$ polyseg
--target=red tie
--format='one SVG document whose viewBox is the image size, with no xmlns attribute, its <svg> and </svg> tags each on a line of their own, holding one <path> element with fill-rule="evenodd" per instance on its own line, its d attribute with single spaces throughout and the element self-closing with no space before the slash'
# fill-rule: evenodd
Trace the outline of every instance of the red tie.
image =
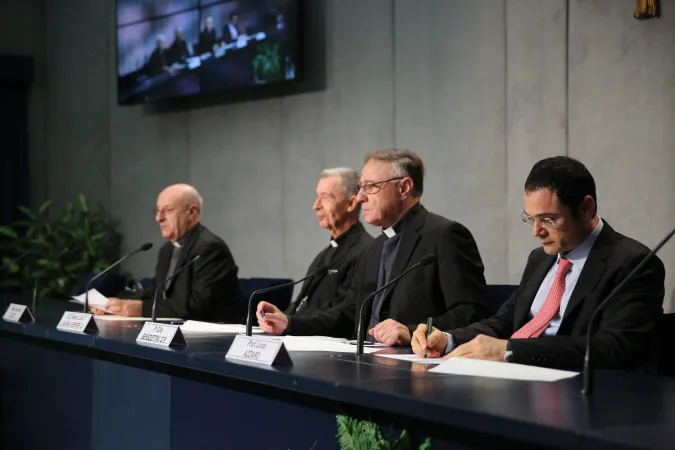
<svg viewBox="0 0 675 450">
<path fill-rule="evenodd" d="M 538 337 L 548 326 L 558 312 L 561 304 L 561 300 L 565 291 L 565 280 L 566 276 L 573 264 L 568 259 L 560 257 L 557 272 L 551 288 L 543 305 L 534 317 L 527 323 L 512 335 L 512 338 L 527 338 Z"/>
</svg>

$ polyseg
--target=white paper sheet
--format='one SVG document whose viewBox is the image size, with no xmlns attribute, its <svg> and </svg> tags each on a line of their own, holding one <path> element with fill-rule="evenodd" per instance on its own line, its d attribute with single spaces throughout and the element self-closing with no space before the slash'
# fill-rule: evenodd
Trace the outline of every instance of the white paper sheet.
<svg viewBox="0 0 675 450">
<path fill-rule="evenodd" d="M 180 326 L 182 333 L 197 333 L 220 334 L 237 334 L 246 332 L 246 326 L 242 324 L 220 324 L 189 320 Z M 252 327 L 252 334 L 261 334 L 264 332 L 258 327 Z"/>
<path fill-rule="evenodd" d="M 395 359 L 409 362 L 413 363 L 430 364 L 439 364 L 443 362 L 443 358 L 427 358 L 419 357 L 414 354 L 377 354 L 376 357 L 382 357 Z"/>
<path fill-rule="evenodd" d="M 329 339 L 323 339 L 318 336 L 311 336 L 307 337 L 303 336 L 285 336 L 283 339 L 284 345 L 288 351 L 320 351 L 340 353 L 356 353 L 356 346 L 341 342 L 339 342 Z M 364 347 L 364 354 L 372 353 L 378 351 L 378 348 Z"/>
<path fill-rule="evenodd" d="M 109 312 L 106 308 L 107 304 L 107 298 L 95 289 L 90 289 L 89 291 L 88 302 L 89 306 Z M 77 296 L 73 296 L 71 301 L 77 303 L 84 305 L 85 301 L 85 293 L 84 293 Z"/>
<path fill-rule="evenodd" d="M 569 378 L 576 376 L 578 372 L 567 371 L 510 363 L 489 361 L 458 357 L 454 357 L 429 370 L 431 372 L 459 375 L 475 376 L 516 380 L 539 381 L 551 382 Z"/>
</svg>

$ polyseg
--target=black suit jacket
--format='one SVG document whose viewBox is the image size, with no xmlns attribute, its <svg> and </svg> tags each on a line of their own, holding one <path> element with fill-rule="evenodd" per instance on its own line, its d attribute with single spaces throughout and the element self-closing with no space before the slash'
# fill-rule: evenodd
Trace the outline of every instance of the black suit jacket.
<svg viewBox="0 0 675 450">
<path fill-rule="evenodd" d="M 443 329 L 465 326 L 487 316 L 488 306 L 483 264 L 476 244 L 470 232 L 462 225 L 429 212 L 421 204 L 409 218 L 403 233 L 389 279 L 393 279 L 428 254 L 434 254 L 437 260 L 428 266 L 419 268 L 409 273 L 390 288 L 385 295 L 382 310 L 389 312 L 382 319 L 390 318 L 408 326 L 411 332 L 431 315 L 435 324 Z M 326 335 L 340 337 L 353 337 L 356 333 L 358 312 L 364 299 L 376 289 L 381 255 L 385 238 L 382 234 L 361 254 L 352 283 L 341 304 L 328 310 L 309 315 L 290 316 L 286 334 L 311 335 Z M 364 311 L 364 333 L 367 328 L 372 309 L 372 300 Z"/>
<path fill-rule="evenodd" d="M 234 322 L 240 318 L 240 295 L 238 281 L 238 268 L 228 247 L 225 242 L 202 225 L 198 224 L 188 232 L 186 241 L 182 249 L 174 273 L 197 255 L 201 255 L 199 259 L 177 275 L 169 282 L 165 298 L 159 292 L 156 309 L 157 317 L 175 317 L 196 320 Z M 159 251 L 152 291 L 144 293 L 143 316 L 150 317 L 152 308 L 154 288 L 161 285 L 168 272 L 174 246 L 168 241 Z"/>
<path fill-rule="evenodd" d="M 321 251 L 310 264 L 306 276 L 314 272 L 323 265 L 327 252 L 334 251 L 328 266 L 331 272 L 310 279 L 304 282 L 301 290 L 295 301 L 286 311 L 287 314 L 301 313 L 306 314 L 331 308 L 339 303 L 343 298 L 337 294 L 348 289 L 354 276 L 358 259 L 362 253 L 374 240 L 361 223 L 357 222 L 342 236 L 337 239 L 338 247 L 334 249 L 330 246 Z M 301 309 L 297 309 L 301 303 L 305 303 Z"/>
<path fill-rule="evenodd" d="M 513 362 L 555 368 L 577 370 L 582 368 L 585 351 L 586 333 L 590 317 L 596 307 L 625 276 L 638 265 L 650 250 L 638 242 L 614 231 L 605 221 L 603 227 L 589 254 L 567 306 L 557 336 L 544 336 L 528 339 L 510 339 L 510 345 L 513 352 Z M 659 258 L 654 256 L 626 286 L 599 312 L 595 322 L 591 341 L 592 363 L 595 368 L 606 369 L 633 369 L 649 365 L 651 338 L 662 312 L 665 272 L 663 264 Z M 493 317 L 466 327 L 449 331 L 459 345 L 469 341 L 480 334 L 506 339 L 530 320 L 529 311 L 540 286 L 557 257 L 548 255 L 539 247 L 531 253 L 518 288 Z"/>
<path fill-rule="evenodd" d="M 214 28 L 209 31 L 207 31 L 205 27 L 200 33 L 198 45 L 199 54 L 203 54 L 209 52 L 213 52 L 213 46 L 217 42 L 215 30 Z"/>
</svg>

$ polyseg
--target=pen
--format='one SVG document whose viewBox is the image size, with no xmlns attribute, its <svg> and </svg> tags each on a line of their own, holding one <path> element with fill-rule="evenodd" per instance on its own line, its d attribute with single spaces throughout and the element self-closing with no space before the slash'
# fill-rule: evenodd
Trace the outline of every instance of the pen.
<svg viewBox="0 0 675 450">
<path fill-rule="evenodd" d="M 424 358 L 427 358 L 428 350 L 428 340 L 430 336 L 432 328 L 432 317 L 429 317 L 427 321 L 427 331 L 426 335 L 427 345 L 425 349 L 424 356 Z"/>
</svg>

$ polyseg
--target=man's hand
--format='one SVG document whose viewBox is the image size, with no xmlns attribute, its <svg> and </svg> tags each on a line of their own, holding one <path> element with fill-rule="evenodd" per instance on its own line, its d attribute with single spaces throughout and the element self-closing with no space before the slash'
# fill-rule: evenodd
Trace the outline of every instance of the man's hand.
<svg viewBox="0 0 675 450">
<path fill-rule="evenodd" d="M 404 325 L 391 319 L 387 319 L 369 330 L 367 332 L 379 342 L 390 346 L 397 345 L 407 345 L 410 341 L 411 337 L 408 328 Z"/>
<path fill-rule="evenodd" d="M 140 300 L 125 300 L 114 298 L 109 298 L 107 302 L 107 310 L 112 314 L 128 317 L 140 317 L 142 314 L 142 308 L 143 302 Z"/>
<path fill-rule="evenodd" d="M 288 326 L 288 317 L 274 305 L 263 301 L 257 305 L 256 314 L 260 328 L 267 333 L 271 335 L 280 335 L 285 331 Z"/>
<path fill-rule="evenodd" d="M 411 341 L 413 352 L 419 357 L 424 357 L 425 349 L 428 349 L 427 357 L 436 358 L 444 354 L 448 344 L 448 336 L 436 328 L 433 328 L 428 340 L 426 337 L 427 329 L 426 324 L 420 324 L 414 332 Z"/>
<path fill-rule="evenodd" d="M 472 340 L 459 346 L 447 355 L 444 359 L 448 359 L 454 357 L 459 357 L 504 362 L 505 354 L 508 340 L 503 339 L 499 339 L 483 335 L 478 335 Z"/>
</svg>

